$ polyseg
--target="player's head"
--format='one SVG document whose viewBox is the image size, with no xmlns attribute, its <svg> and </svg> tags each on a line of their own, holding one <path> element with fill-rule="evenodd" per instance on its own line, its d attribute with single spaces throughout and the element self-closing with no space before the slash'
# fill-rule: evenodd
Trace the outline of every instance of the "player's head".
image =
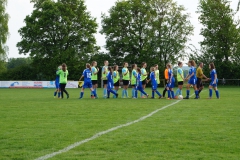
<svg viewBox="0 0 240 160">
<path fill-rule="evenodd" d="M 193 60 L 189 60 L 188 65 L 195 67 L 196 65 L 195 61 Z"/>
<path fill-rule="evenodd" d="M 113 69 L 114 71 L 118 71 L 118 65 L 114 65 Z"/>
<path fill-rule="evenodd" d="M 213 70 L 214 68 L 215 70 L 215 66 L 213 62 L 209 64 L 209 69 Z"/>
<path fill-rule="evenodd" d="M 97 62 L 95 61 L 93 61 L 92 64 L 92 66 L 96 67 L 97 66 Z"/>
<path fill-rule="evenodd" d="M 142 62 L 141 66 L 142 68 L 146 68 L 147 67 L 147 63 L 146 62 Z"/>
<path fill-rule="evenodd" d="M 91 65 L 88 63 L 86 63 L 86 68 L 91 70 Z"/>
<path fill-rule="evenodd" d="M 112 70 L 113 72 L 112 67 L 109 66 L 108 68 L 109 72 L 112 72 Z"/>
<path fill-rule="evenodd" d="M 132 70 L 135 69 L 136 71 L 137 67 L 137 64 L 132 64 Z"/>
<path fill-rule="evenodd" d="M 178 64 L 179 67 L 182 67 L 183 65 L 183 63 L 179 61 Z"/>
<path fill-rule="evenodd" d="M 123 67 L 128 67 L 128 63 L 126 62 L 124 62 L 123 65 Z"/>
<path fill-rule="evenodd" d="M 155 67 L 151 67 L 150 70 L 151 72 L 155 71 Z"/>
<path fill-rule="evenodd" d="M 109 63 L 106 59 L 104 62 L 105 67 L 106 66 L 110 65 L 109 64 Z"/>
<path fill-rule="evenodd" d="M 204 64 L 203 63 L 203 62 L 200 62 L 199 65 L 202 69 Z"/>
<path fill-rule="evenodd" d="M 62 70 L 65 71 L 66 71 L 67 67 L 67 66 L 64 62 L 62 65 Z"/>
<path fill-rule="evenodd" d="M 172 68 L 171 64 L 168 63 L 167 66 L 168 69 L 171 69 Z"/>
<path fill-rule="evenodd" d="M 157 71 L 158 68 L 158 64 L 155 64 L 154 66 Z"/>
<path fill-rule="evenodd" d="M 138 66 L 137 71 L 140 75 L 141 74 L 141 70 Z"/>
</svg>

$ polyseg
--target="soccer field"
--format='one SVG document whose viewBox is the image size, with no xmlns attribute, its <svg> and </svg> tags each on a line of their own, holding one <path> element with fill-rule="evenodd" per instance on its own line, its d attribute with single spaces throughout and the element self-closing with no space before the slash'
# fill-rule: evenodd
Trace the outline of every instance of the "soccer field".
<svg viewBox="0 0 240 160">
<path fill-rule="evenodd" d="M 233 88 L 219 88 L 221 99 L 217 100 L 214 92 L 212 100 L 208 100 L 208 89 L 201 93 L 201 99 L 195 100 L 194 99 L 178 101 L 179 100 L 153 99 L 101 99 L 90 99 L 90 92 L 86 90 L 83 100 L 78 100 L 80 89 L 67 89 L 70 94 L 70 99 L 64 99 L 62 100 L 53 98 L 53 89 L 0 89 L 1 96 L 0 101 L 0 159 L 13 159 L 17 160 L 34 159 L 59 151 L 58 154 L 49 159 L 87 159 L 91 160 L 108 159 L 199 159 L 207 159 L 211 160 L 216 159 L 240 159 L 240 87 Z M 102 89 L 98 89 L 98 94 L 102 93 Z M 85 140 L 85 143 L 73 144 Z M 68 146 L 73 147 L 71 150 L 66 149 Z M 147 89 L 147 93 L 151 93 L 150 89 Z"/>
</svg>

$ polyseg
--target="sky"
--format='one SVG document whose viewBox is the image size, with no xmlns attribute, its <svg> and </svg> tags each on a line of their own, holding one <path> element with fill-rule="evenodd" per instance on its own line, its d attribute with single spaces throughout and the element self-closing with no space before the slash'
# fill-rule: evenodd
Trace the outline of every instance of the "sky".
<svg viewBox="0 0 240 160">
<path fill-rule="evenodd" d="M 9 33 L 10 33 L 8 38 L 7 45 L 9 48 L 8 58 L 19 57 L 27 57 L 23 55 L 19 55 L 16 45 L 21 39 L 20 35 L 19 35 L 18 31 L 21 27 L 25 26 L 24 20 L 26 16 L 31 14 L 33 10 L 33 4 L 29 2 L 31 1 L 29 0 L 8 0 L 7 9 L 7 13 L 8 13 L 10 17 L 9 22 Z M 85 3 L 87 7 L 87 9 L 91 14 L 93 17 L 97 18 L 98 28 L 98 33 L 94 36 L 96 36 L 97 44 L 98 45 L 104 50 L 105 41 L 105 37 L 99 33 L 99 32 L 101 28 L 101 13 L 107 13 L 109 9 L 113 6 L 117 0 L 85 0 Z M 191 18 L 190 19 L 191 22 L 194 27 L 194 34 L 191 38 L 191 42 L 188 42 L 194 45 L 198 48 L 200 48 L 199 42 L 203 40 L 203 36 L 199 35 L 201 27 L 202 27 L 198 20 L 198 14 L 196 13 L 199 0 L 173 0 L 179 5 L 183 5 L 186 9 L 188 13 L 190 13 Z M 237 7 L 238 0 L 232 0 L 231 2 L 231 6 L 235 11 Z M 237 17 L 234 18 L 240 18 L 240 14 L 238 13 Z"/>
</svg>

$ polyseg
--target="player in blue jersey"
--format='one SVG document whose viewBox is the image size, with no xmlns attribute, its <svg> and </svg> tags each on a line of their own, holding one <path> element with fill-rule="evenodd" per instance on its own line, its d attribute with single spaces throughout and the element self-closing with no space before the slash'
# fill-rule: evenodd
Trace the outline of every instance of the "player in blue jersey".
<svg viewBox="0 0 240 160">
<path fill-rule="evenodd" d="M 190 86 L 192 85 L 195 91 L 195 99 L 198 99 L 198 94 L 197 83 L 196 70 L 195 66 L 196 68 L 196 64 L 194 60 L 190 60 L 188 63 L 189 68 L 190 66 L 189 72 L 186 78 L 185 79 L 187 82 L 188 80 L 188 83 L 186 87 L 187 87 L 187 96 L 183 99 L 189 99 L 190 93 Z"/>
<path fill-rule="evenodd" d="M 137 97 L 137 92 L 139 91 L 144 95 L 148 97 L 149 95 L 143 90 L 141 76 L 141 69 L 139 68 L 137 68 L 137 83 L 135 93 L 135 97 Z"/>
<path fill-rule="evenodd" d="M 220 98 L 218 88 L 217 90 L 217 85 L 218 81 L 217 74 L 214 63 L 210 63 L 209 66 L 210 71 L 211 69 L 210 73 L 211 81 L 209 87 L 209 99 L 213 98 L 212 97 L 212 88 L 214 88 L 216 95 L 216 97 L 219 99 Z"/>
<path fill-rule="evenodd" d="M 152 83 L 152 97 L 150 98 L 154 99 L 155 97 L 155 91 L 159 97 L 160 100 L 162 96 L 157 89 L 157 87 L 158 85 L 156 76 L 155 71 L 157 68 L 155 67 L 151 67 L 150 71 L 151 71 L 150 75 L 150 79 L 146 82 L 148 83 L 150 80 Z"/>
<path fill-rule="evenodd" d="M 90 88 L 91 92 L 92 90 L 92 96 L 93 94 L 92 98 L 96 98 L 96 93 L 94 89 L 93 88 L 92 82 L 91 79 L 91 74 L 92 76 L 91 70 L 91 66 L 88 62 L 86 65 L 86 69 L 84 70 L 82 75 L 80 79 L 79 80 L 80 82 L 83 77 L 84 79 L 84 86 L 83 84 L 80 94 L 80 98 L 78 99 L 82 99 L 84 94 L 84 89 L 86 88 Z"/>
<path fill-rule="evenodd" d="M 137 96 L 135 94 L 137 79 L 137 64 L 133 64 L 132 67 L 131 79 L 132 93 L 132 98 L 138 98 L 134 96 Z"/>
<path fill-rule="evenodd" d="M 169 81 L 167 85 L 168 97 L 167 99 L 172 99 L 176 98 L 174 97 L 174 93 L 173 89 L 175 85 L 175 79 L 173 75 L 173 72 L 171 64 L 167 64 L 168 73 Z"/>
<path fill-rule="evenodd" d="M 110 98 L 110 93 L 113 93 L 114 94 L 116 98 L 118 98 L 118 94 L 112 90 L 114 86 L 113 75 L 113 69 L 110 67 L 108 67 L 108 71 L 109 71 L 107 75 L 107 98 Z"/>
<path fill-rule="evenodd" d="M 58 74 L 57 76 L 57 72 L 62 69 L 62 66 L 59 66 L 56 72 L 56 77 L 55 81 L 56 91 L 54 93 L 54 97 L 55 99 L 57 94 L 58 94 L 58 98 L 60 98 L 61 94 L 60 85 L 59 78 L 60 78 Z"/>
</svg>

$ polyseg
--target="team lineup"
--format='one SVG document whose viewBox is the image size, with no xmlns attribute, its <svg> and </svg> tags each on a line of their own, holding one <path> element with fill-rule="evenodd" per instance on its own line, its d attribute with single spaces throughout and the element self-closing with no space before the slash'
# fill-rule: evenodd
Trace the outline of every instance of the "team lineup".
<svg viewBox="0 0 240 160">
<path fill-rule="evenodd" d="M 124 62 L 122 70 L 122 81 L 121 79 L 123 85 L 121 97 L 124 98 L 129 98 L 128 93 L 128 89 L 130 85 L 132 88 L 132 92 L 131 97 L 134 99 L 138 98 L 138 92 L 140 92 L 140 98 L 147 98 L 150 96 L 145 91 L 146 84 L 151 81 L 152 91 L 151 98 L 154 99 L 156 93 L 159 99 L 164 98 L 167 92 L 167 99 L 190 99 L 190 87 L 192 86 L 195 92 L 195 99 L 200 99 L 200 94 L 203 88 L 203 79 L 210 81 L 209 88 L 209 99 L 211 99 L 213 93 L 212 89 L 214 89 L 218 100 L 220 98 L 219 93 L 217 86 L 218 81 L 217 74 L 214 63 L 209 63 L 210 74 L 210 78 L 204 75 L 202 69 L 204 64 L 199 62 L 199 66 L 196 70 L 196 64 L 194 60 L 187 61 L 190 68 L 187 76 L 184 79 L 184 73 L 182 69 L 183 63 L 178 61 L 178 66 L 176 75 L 178 86 L 177 90 L 174 94 L 175 80 L 171 63 L 167 64 L 164 73 L 165 81 L 166 85 L 162 95 L 158 90 L 158 86 L 160 82 L 158 66 L 157 64 L 151 67 L 150 68 L 150 74 L 146 71 L 147 63 L 143 62 L 140 69 L 135 63 L 132 66 L 131 74 L 128 68 L 128 63 Z M 103 98 L 110 98 L 110 94 L 112 93 L 114 98 L 118 98 L 119 96 L 120 79 L 119 68 L 116 64 L 113 68 L 108 66 L 109 65 L 108 61 L 104 61 L 104 65 L 101 70 L 101 79 L 103 82 Z M 98 98 L 97 92 L 98 84 L 98 72 L 100 71 L 97 67 L 97 62 L 93 61 L 91 64 L 87 63 L 86 68 L 83 73 L 79 80 L 81 82 L 82 79 L 84 79 L 81 90 L 79 99 L 82 99 L 84 95 L 84 90 L 88 87 L 91 91 L 91 98 Z M 56 78 L 55 82 L 56 86 L 56 91 L 53 93 L 55 98 L 58 94 L 58 98 L 64 98 L 64 92 L 68 100 L 69 94 L 64 87 L 66 87 L 68 74 L 67 65 L 63 63 L 56 72 Z M 183 98 L 182 94 L 182 90 L 184 81 L 187 81 L 186 89 L 186 97 Z"/>
</svg>

